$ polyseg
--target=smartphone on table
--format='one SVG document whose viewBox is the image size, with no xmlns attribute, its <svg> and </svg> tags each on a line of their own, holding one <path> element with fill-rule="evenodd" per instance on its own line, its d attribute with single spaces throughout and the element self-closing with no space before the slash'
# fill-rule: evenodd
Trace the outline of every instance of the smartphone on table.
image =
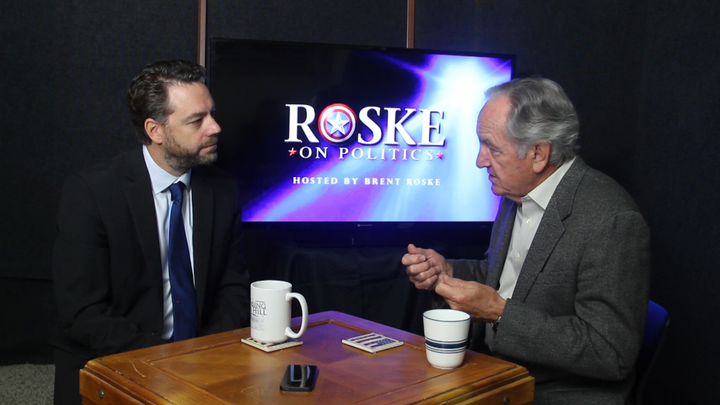
<svg viewBox="0 0 720 405">
<path fill-rule="evenodd" d="M 317 366 L 313 365 L 289 365 L 286 370 L 279 388 L 284 391 L 301 391 L 308 392 L 314 389 L 315 384 L 319 370 Z"/>
</svg>

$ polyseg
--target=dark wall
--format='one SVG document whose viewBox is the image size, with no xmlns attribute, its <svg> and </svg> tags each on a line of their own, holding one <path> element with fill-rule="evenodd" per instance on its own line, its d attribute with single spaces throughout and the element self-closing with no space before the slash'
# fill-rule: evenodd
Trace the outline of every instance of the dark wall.
<svg viewBox="0 0 720 405">
<path fill-rule="evenodd" d="M 145 64 L 156 59 L 173 58 L 196 59 L 197 41 L 197 0 L 182 0 L 170 2 L 140 0 L 91 2 L 73 0 L 60 2 L 29 0 L 18 2 L 4 2 L 0 14 L 0 109 L 2 160 L 0 211 L 0 331 L 0 364 L 52 362 L 46 343 L 57 317 L 52 291 L 50 264 L 56 213 L 63 181 L 72 172 L 107 158 L 136 144 L 123 96 L 131 79 Z"/>
<path fill-rule="evenodd" d="M 718 249 L 713 246 L 720 238 L 717 204 L 720 190 L 715 160 L 720 148 L 718 125 L 719 3 L 696 0 L 681 2 L 673 0 L 633 1 L 609 0 L 527 2 L 518 0 L 425 0 L 417 2 L 416 47 L 517 54 L 517 75 L 540 75 L 560 82 L 577 105 L 582 127 L 582 156 L 591 165 L 613 176 L 631 192 L 645 215 L 653 235 L 653 270 L 651 298 L 665 306 L 674 320 L 649 390 L 654 403 L 712 404 L 720 394 L 716 380 L 720 372 L 719 328 L 715 319 L 720 303 L 714 296 L 720 284 Z M 0 361 L 26 341 L 42 341 L 47 330 L 36 326 L 53 321 L 49 268 L 55 210 L 62 181 L 70 172 L 135 145 L 124 104 L 124 91 L 132 75 L 149 61 L 166 58 L 196 59 L 197 1 L 110 1 L 88 4 L 76 0 L 63 2 L 9 2 L 0 14 L 0 54 L 3 58 L 0 97 L 4 170 L 1 175 L 2 241 L 0 260 L 0 329 L 13 332 L 0 334 Z M 209 0 L 209 34 L 224 37 L 398 46 L 405 44 L 405 1 L 329 1 L 247 1 Z M 374 267 L 364 274 L 385 282 L 385 291 L 409 302 L 422 298 L 395 289 L 403 270 L 377 259 L 378 266 L 388 266 L 387 275 Z M 361 267 L 344 272 L 353 283 L 367 284 Z M 357 250 L 346 253 L 357 264 L 375 252 Z M 338 266 L 337 257 L 327 265 Z"/>
<path fill-rule="evenodd" d="M 54 235 L 53 224 L 62 183 L 69 173 L 104 159 L 135 144 L 125 102 L 124 94 L 131 79 L 144 65 L 156 59 L 171 58 L 196 59 L 197 39 L 197 0 L 185 0 L 169 2 L 140 0 L 88 2 L 78 0 L 57 2 L 30 0 L 3 4 L 0 20 L 2 67 L 0 102 L 2 118 L 3 169 L 2 178 L 2 224 L 3 240 L 0 258 L 0 276 L 11 277 L 50 279 L 50 251 Z"/>
<path fill-rule="evenodd" d="M 715 403 L 720 395 L 720 387 L 717 383 L 720 375 L 720 325 L 717 321 L 720 310 L 720 300 L 717 293 L 720 289 L 720 250 L 716 245 L 720 239 L 720 176 L 718 158 L 720 154 L 720 69 L 720 27 L 720 7 L 717 2 L 693 1 L 686 2 L 664 1 L 647 8 L 638 120 L 632 127 L 636 151 L 640 152 L 633 161 L 631 170 L 636 197 L 651 228 L 653 248 L 652 298 L 666 306 L 673 317 L 664 355 L 660 357 L 656 375 L 656 403 L 662 403 L 667 398 L 677 398 L 677 403 Z"/>
<path fill-rule="evenodd" d="M 219 37 L 270 40 L 310 42 L 403 47 L 405 44 L 406 0 L 341 0 L 288 1 L 284 0 L 248 1 L 208 0 L 208 37 Z"/>
<path fill-rule="evenodd" d="M 631 185 L 628 173 L 635 151 L 633 142 L 626 142 L 634 137 L 632 125 L 623 126 L 618 124 L 635 122 L 644 36 L 644 2 L 619 0 L 570 2 L 566 1 L 527 2 L 522 0 L 488 1 L 461 0 L 452 2 L 452 7 L 446 2 L 418 2 L 417 47 L 517 54 L 516 77 L 539 76 L 555 80 L 563 86 L 579 112 L 581 125 L 581 154 L 586 162 L 612 176 L 627 188 Z"/>
</svg>

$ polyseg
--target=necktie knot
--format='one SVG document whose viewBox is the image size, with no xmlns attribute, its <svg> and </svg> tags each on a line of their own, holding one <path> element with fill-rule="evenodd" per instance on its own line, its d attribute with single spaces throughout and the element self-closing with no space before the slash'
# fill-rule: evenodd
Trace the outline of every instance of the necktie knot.
<svg viewBox="0 0 720 405">
<path fill-rule="evenodd" d="M 173 183 L 169 188 L 169 190 L 171 194 L 171 198 L 173 202 L 177 202 L 181 203 L 183 199 L 183 192 L 185 188 L 185 186 L 183 182 L 176 182 L 178 183 Z"/>
</svg>

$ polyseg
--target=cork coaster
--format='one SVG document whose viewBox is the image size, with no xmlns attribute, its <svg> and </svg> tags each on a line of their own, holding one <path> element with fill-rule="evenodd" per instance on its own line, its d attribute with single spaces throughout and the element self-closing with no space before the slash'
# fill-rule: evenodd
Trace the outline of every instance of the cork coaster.
<svg viewBox="0 0 720 405">
<path fill-rule="evenodd" d="M 271 352 L 288 348 L 301 345 L 304 343 L 301 340 L 297 339 L 289 339 L 284 342 L 272 344 L 270 343 L 262 343 L 257 341 L 250 337 L 241 339 L 242 342 L 258 349 L 262 350 L 266 352 Z"/>
</svg>

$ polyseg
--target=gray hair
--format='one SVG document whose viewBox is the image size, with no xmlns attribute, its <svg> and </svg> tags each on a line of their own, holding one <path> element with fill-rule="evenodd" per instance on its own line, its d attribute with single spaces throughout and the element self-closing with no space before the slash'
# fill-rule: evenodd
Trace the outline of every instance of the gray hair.
<svg viewBox="0 0 720 405">
<path fill-rule="evenodd" d="M 524 78 L 510 81 L 493 87 L 487 90 L 486 95 L 488 100 L 504 95 L 509 97 L 512 106 L 507 118 L 506 124 L 508 137 L 515 145 L 517 152 L 518 158 L 524 158 L 529 147 L 538 143 L 548 143 L 551 147 L 550 164 L 559 166 L 576 156 L 578 149 L 577 142 L 579 135 L 579 121 L 573 105 L 561 87 L 552 80 L 540 78 Z"/>
</svg>

